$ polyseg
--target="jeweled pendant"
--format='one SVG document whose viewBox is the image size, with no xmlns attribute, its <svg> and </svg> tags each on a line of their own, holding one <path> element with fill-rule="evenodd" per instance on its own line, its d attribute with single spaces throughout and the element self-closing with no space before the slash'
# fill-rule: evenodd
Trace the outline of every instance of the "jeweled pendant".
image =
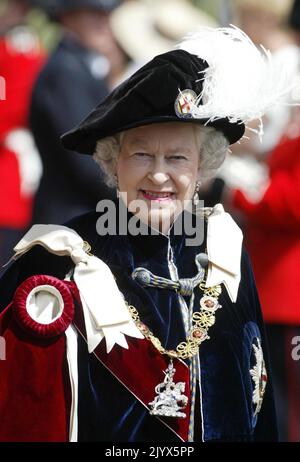
<svg viewBox="0 0 300 462">
<path fill-rule="evenodd" d="M 157 395 L 152 402 L 148 403 L 151 407 L 150 414 L 159 416 L 181 418 L 185 418 L 186 414 L 182 410 L 187 406 L 188 402 L 188 397 L 184 395 L 185 387 L 185 383 L 181 382 L 175 383 L 173 379 L 175 374 L 176 370 L 173 365 L 173 361 L 171 359 L 168 368 L 164 371 L 165 377 L 164 382 L 158 384 L 155 388 L 155 392 Z"/>
</svg>

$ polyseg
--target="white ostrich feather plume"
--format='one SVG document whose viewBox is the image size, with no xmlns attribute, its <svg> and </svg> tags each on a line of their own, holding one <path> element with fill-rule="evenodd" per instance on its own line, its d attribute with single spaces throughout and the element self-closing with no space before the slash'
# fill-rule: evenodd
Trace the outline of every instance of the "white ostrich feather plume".
<svg viewBox="0 0 300 462">
<path fill-rule="evenodd" d="M 177 47 L 206 60 L 209 66 L 204 72 L 199 72 L 199 79 L 203 79 L 203 91 L 198 97 L 192 111 L 193 118 L 207 118 L 211 121 L 226 117 L 233 123 L 240 121 L 246 123 L 256 119 L 260 119 L 268 109 L 277 104 L 295 87 L 290 77 L 272 58 L 271 53 L 262 46 L 257 47 L 243 31 L 234 26 L 220 28 L 203 27 L 198 32 L 186 36 Z M 203 104 L 199 104 L 201 100 Z"/>
</svg>

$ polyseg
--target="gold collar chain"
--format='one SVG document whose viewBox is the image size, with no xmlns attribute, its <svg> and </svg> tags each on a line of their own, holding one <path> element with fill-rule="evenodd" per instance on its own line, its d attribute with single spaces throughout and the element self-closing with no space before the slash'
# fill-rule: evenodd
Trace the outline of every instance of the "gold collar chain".
<svg viewBox="0 0 300 462">
<path fill-rule="evenodd" d="M 198 285 L 204 294 L 200 300 L 200 311 L 194 312 L 192 316 L 192 326 L 187 336 L 186 341 L 182 342 L 177 345 L 176 350 L 168 350 L 163 347 L 160 341 L 153 333 L 140 319 L 137 309 L 132 305 L 126 304 L 133 320 L 138 328 L 147 340 L 148 339 L 159 352 L 166 355 L 171 358 L 189 359 L 196 355 L 200 345 L 204 340 L 209 339 L 208 332 L 209 328 L 215 323 L 215 312 L 222 306 L 217 302 L 222 290 L 220 285 L 208 288 L 205 287 L 205 282 L 203 281 Z"/>
</svg>

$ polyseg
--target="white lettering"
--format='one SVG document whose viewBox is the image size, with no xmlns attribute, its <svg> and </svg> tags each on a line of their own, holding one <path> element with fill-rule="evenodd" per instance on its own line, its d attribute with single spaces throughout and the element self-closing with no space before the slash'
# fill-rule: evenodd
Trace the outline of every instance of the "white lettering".
<svg viewBox="0 0 300 462">
<path fill-rule="evenodd" d="M 0 336 L 0 360 L 6 360 L 6 342 L 4 338 Z"/>
<path fill-rule="evenodd" d="M 0 76 L 0 100 L 6 100 L 6 81 L 4 77 Z"/>
<path fill-rule="evenodd" d="M 291 353 L 293 361 L 298 361 L 300 358 L 300 336 L 294 336 L 292 340 L 292 345 L 296 345 L 295 348 L 292 349 L 292 353 Z"/>
</svg>

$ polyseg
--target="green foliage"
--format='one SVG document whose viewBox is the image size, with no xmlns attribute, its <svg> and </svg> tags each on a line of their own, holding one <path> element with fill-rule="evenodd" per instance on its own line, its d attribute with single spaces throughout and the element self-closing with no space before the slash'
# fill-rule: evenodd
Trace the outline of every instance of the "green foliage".
<svg viewBox="0 0 300 462">
<path fill-rule="evenodd" d="M 34 30 L 38 35 L 43 45 L 47 50 L 51 51 L 55 47 L 59 40 L 61 36 L 60 28 L 56 23 L 50 22 L 45 14 L 41 11 L 37 9 L 32 9 L 27 16 L 27 22 Z"/>
<path fill-rule="evenodd" d="M 220 3 L 224 3 L 224 0 L 190 0 L 193 4 L 201 9 L 206 12 L 210 14 L 217 19 L 219 18 L 219 13 Z"/>
</svg>

